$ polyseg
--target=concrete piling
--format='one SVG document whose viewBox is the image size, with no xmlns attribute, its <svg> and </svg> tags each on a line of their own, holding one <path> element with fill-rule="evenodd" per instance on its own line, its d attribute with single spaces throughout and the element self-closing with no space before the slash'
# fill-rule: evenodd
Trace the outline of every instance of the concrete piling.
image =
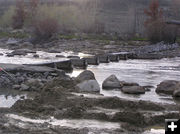
<svg viewBox="0 0 180 134">
<path fill-rule="evenodd" d="M 119 60 L 120 59 L 118 54 L 108 54 L 109 58 L 111 62 L 118 62 Z"/>
<path fill-rule="evenodd" d="M 94 57 L 82 58 L 85 59 L 87 61 L 88 65 L 99 65 L 100 61 L 99 62 L 99 57 L 95 56 Z"/>
<path fill-rule="evenodd" d="M 71 59 L 72 64 L 75 68 L 79 68 L 86 69 L 88 65 L 86 60 L 84 59 Z"/>
<path fill-rule="evenodd" d="M 109 63 L 110 61 L 110 59 L 108 55 L 98 55 L 99 59 L 99 62 L 102 63 Z"/>
<path fill-rule="evenodd" d="M 55 62 L 54 61 L 55 67 L 55 68 L 65 70 L 73 70 L 73 66 L 71 60 L 65 60 L 67 61 Z"/>
</svg>

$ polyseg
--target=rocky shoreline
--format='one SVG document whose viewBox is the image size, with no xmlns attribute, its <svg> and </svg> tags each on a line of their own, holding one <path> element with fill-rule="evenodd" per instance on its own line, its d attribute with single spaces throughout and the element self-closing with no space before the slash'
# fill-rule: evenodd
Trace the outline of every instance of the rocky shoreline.
<svg viewBox="0 0 180 134">
<path fill-rule="evenodd" d="M 0 63 L 0 67 L 4 70 L 0 70 L 0 89 L 15 90 L 28 92 L 35 92 L 36 96 L 32 99 L 23 99 L 19 100 L 10 108 L 0 108 L 0 133 L 9 134 L 20 133 L 38 134 L 42 133 L 63 134 L 88 134 L 92 132 L 99 134 L 100 132 L 117 134 L 122 133 L 126 134 L 129 133 L 140 134 L 153 126 L 164 127 L 164 119 L 171 118 L 180 118 L 180 105 L 175 103 L 171 104 L 150 102 L 151 101 L 136 101 L 114 97 L 107 97 L 100 94 L 100 86 L 92 72 L 87 70 L 81 73 L 78 77 L 72 78 L 65 73 L 62 69 L 67 68 L 66 64 L 57 64 L 60 62 L 52 62 L 47 64 L 28 64 L 24 65 L 6 64 Z M 5 40 L 6 43 L 1 42 L 0 47 L 9 49 L 10 48 L 15 50 L 5 56 L 11 57 L 18 55 L 24 56 L 30 53 L 35 54 L 38 49 L 54 53 L 58 53 L 67 50 L 76 51 L 78 46 L 79 47 L 78 51 L 93 54 L 92 58 L 87 57 L 81 58 L 77 56 L 69 56 L 68 67 L 71 67 L 71 64 L 77 67 L 89 65 L 97 65 L 100 63 L 109 63 L 111 60 L 115 62 L 120 60 L 129 58 L 130 59 L 158 59 L 166 57 L 174 57 L 179 56 L 180 49 L 179 44 L 169 44 L 159 43 L 154 45 L 136 48 L 132 46 L 126 49 L 122 46 L 116 45 L 110 47 L 104 45 L 97 47 L 93 44 L 89 45 L 89 42 L 84 45 L 85 41 L 67 41 L 63 46 L 61 40 L 47 45 L 54 44 L 50 50 L 47 50 L 45 43 L 40 49 L 37 45 L 35 46 L 28 42 L 10 41 Z M 113 90 L 115 89 L 125 94 L 130 94 L 137 95 L 144 94 L 150 90 L 148 85 L 146 86 L 142 86 L 137 83 L 131 83 L 127 81 L 121 81 L 114 75 L 110 75 L 102 84 L 102 88 L 105 90 Z M 91 120 L 121 124 L 120 127 L 118 127 L 113 130 L 105 128 L 101 129 L 79 128 L 63 127 L 60 125 L 52 125 L 53 120 Z M 158 94 L 164 93 L 179 98 L 180 94 L 179 81 L 162 81 L 157 87 L 156 91 Z M 48 120 L 49 120 L 42 123 L 36 123 L 37 120 Z M 70 48 L 71 44 L 77 47 Z M 92 97 L 88 97 L 87 94 L 92 94 Z M 80 44 L 80 46 L 74 45 L 74 43 Z M 98 48 L 92 52 L 91 52 L 93 48 Z M 29 121 L 23 121 L 24 118 Z M 35 58 L 39 58 L 37 54 Z M 107 49 L 103 50 L 106 46 Z"/>
<path fill-rule="evenodd" d="M 0 132 L 5 133 L 17 132 L 33 134 L 34 133 L 62 133 L 73 134 L 80 133 L 85 134 L 93 131 L 85 128 L 81 129 L 64 128 L 60 126 L 52 126 L 50 122 L 42 123 L 31 123 L 31 121 L 24 121 L 20 119 L 25 117 L 31 119 L 47 119 L 52 117 L 58 120 L 68 119 L 72 120 L 76 119 L 81 120 L 96 120 L 109 122 L 120 123 L 121 127 L 117 129 L 113 130 L 104 129 L 103 132 L 118 133 L 142 133 L 148 128 L 154 126 L 164 126 L 164 119 L 171 118 L 180 118 L 179 109 L 180 108 L 178 104 L 168 104 L 156 103 L 148 101 L 134 101 L 123 99 L 116 97 L 106 97 L 99 94 L 100 89 L 95 78 L 94 74 L 90 71 L 85 71 L 81 73 L 78 77 L 72 78 L 67 75 L 62 71 L 61 71 L 60 75 L 52 78 L 47 81 L 39 87 L 34 87 L 39 90 L 33 90 L 34 86 L 29 86 L 28 91 L 35 92 L 37 94 L 34 99 L 26 99 L 18 100 L 12 107 L 8 109 L 4 108 L 0 108 L 1 113 L 0 115 L 1 117 Z M 113 74 L 103 82 L 104 88 L 111 90 L 114 88 L 118 88 L 124 92 L 124 87 L 130 90 L 126 93 L 140 94 L 139 90 L 145 91 L 145 87 L 141 87 L 136 83 L 120 82 Z M 92 97 L 87 97 L 84 95 L 80 95 L 79 92 L 84 94 L 89 93 L 99 96 L 94 98 Z M 11 114 L 22 116 L 21 118 L 17 116 L 9 116 L 6 114 L 13 115 Z M 101 132 L 98 130 L 92 130 L 96 133 Z M 46 72 L 50 68 L 44 68 Z M 24 124 L 24 127 L 16 124 Z M 30 127 L 33 130 L 29 131 Z M 141 89 L 137 89 L 138 86 Z M 41 82 L 37 82 L 38 84 Z M 132 89 L 129 87 L 133 87 Z"/>
<path fill-rule="evenodd" d="M 8 54 L 7 56 L 21 55 L 25 55 L 28 53 L 36 53 L 37 50 L 44 51 L 51 53 L 58 53 L 68 51 L 84 53 L 91 54 L 95 56 L 102 55 L 106 55 L 114 53 L 125 52 L 129 55 L 128 56 L 127 58 L 132 59 L 157 59 L 180 56 L 179 54 L 180 50 L 180 47 L 178 43 L 171 44 L 162 42 L 155 44 L 151 44 L 151 46 L 149 42 L 131 41 L 130 40 L 128 44 L 127 41 L 116 42 L 114 41 L 110 42 L 110 44 L 104 43 L 99 43 L 95 41 L 87 40 L 61 40 L 61 39 L 41 44 L 33 44 L 25 40 L 5 39 L 1 39 L 0 44 L 0 48 L 11 49 L 16 51 L 13 52 Z M 38 58 L 38 54 L 34 56 Z M 59 57 L 64 55 L 57 55 Z"/>
</svg>

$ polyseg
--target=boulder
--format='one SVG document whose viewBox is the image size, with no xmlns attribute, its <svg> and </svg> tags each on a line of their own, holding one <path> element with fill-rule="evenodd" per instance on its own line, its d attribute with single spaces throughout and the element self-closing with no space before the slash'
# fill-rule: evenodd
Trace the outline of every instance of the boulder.
<svg viewBox="0 0 180 134">
<path fill-rule="evenodd" d="M 6 41 L 6 45 L 17 45 L 19 43 L 16 39 L 12 38 L 9 38 L 7 42 Z"/>
<path fill-rule="evenodd" d="M 178 83 L 180 82 L 173 80 L 168 80 L 161 82 L 158 86 L 157 84 L 156 93 L 161 93 L 173 95 L 173 92 L 178 89 L 179 89 L 179 84 Z"/>
<path fill-rule="evenodd" d="M 77 68 L 81 68 L 86 69 L 88 65 L 86 60 L 85 59 L 81 59 L 73 58 L 71 59 L 70 59 L 73 66 L 73 67 Z"/>
<path fill-rule="evenodd" d="M 50 53 L 61 53 L 61 51 L 60 50 L 52 49 L 47 51 Z"/>
<path fill-rule="evenodd" d="M 34 91 L 39 90 L 41 90 L 39 89 L 45 85 L 42 83 L 40 79 L 30 79 L 26 81 L 25 84 L 30 87 L 30 89 Z"/>
<path fill-rule="evenodd" d="M 66 58 L 75 59 L 80 59 L 80 57 L 78 56 L 69 56 Z"/>
<path fill-rule="evenodd" d="M 76 82 L 79 83 L 80 83 L 86 80 L 95 80 L 95 78 L 94 73 L 88 70 L 86 70 L 84 71 L 78 75 L 75 79 Z"/>
<path fill-rule="evenodd" d="M 24 56 L 28 54 L 24 51 L 20 51 L 16 50 L 18 51 L 14 50 L 11 54 L 14 55 L 23 55 Z"/>
<path fill-rule="evenodd" d="M 41 66 L 36 66 L 26 65 L 12 64 L 0 63 L 1 68 L 2 68 L 6 71 L 10 73 L 18 73 L 20 72 L 32 74 L 39 73 L 46 73 L 44 72 L 49 73 L 54 73 L 54 72 L 58 73 L 58 74 L 63 76 L 64 74 L 65 76 L 65 72 L 61 70 L 59 70 L 52 68 Z"/>
<path fill-rule="evenodd" d="M 143 86 L 144 89 L 145 87 L 145 91 L 149 91 L 147 92 L 151 91 L 152 88 L 154 88 L 154 86 L 148 85 L 147 86 Z"/>
<path fill-rule="evenodd" d="M 121 81 L 119 82 L 123 84 L 123 86 L 139 86 L 139 84 L 137 83 L 131 83 L 123 81 Z"/>
<path fill-rule="evenodd" d="M 84 92 L 100 92 L 100 87 L 97 81 L 95 80 L 86 80 L 82 82 L 77 85 L 77 86 L 79 89 L 79 91 Z"/>
<path fill-rule="evenodd" d="M 32 43 L 28 42 L 24 42 L 21 44 L 24 49 L 25 47 L 28 48 L 33 48 L 34 46 Z"/>
<path fill-rule="evenodd" d="M 112 75 L 110 76 L 106 79 L 104 81 L 102 85 L 102 88 L 105 89 L 113 89 L 117 88 L 118 88 L 118 89 L 123 87 L 121 86 L 123 86 L 115 75 Z"/>
<path fill-rule="evenodd" d="M 10 53 L 6 53 L 6 56 L 9 57 L 14 57 L 14 54 Z"/>
<path fill-rule="evenodd" d="M 27 49 L 16 49 L 18 50 L 14 50 L 11 54 L 16 55 L 27 55 L 27 53 L 36 53 L 36 51 L 34 51 Z"/>
<path fill-rule="evenodd" d="M 21 88 L 21 85 L 13 85 L 13 89 L 18 90 Z"/>
<path fill-rule="evenodd" d="M 21 86 L 20 90 L 23 91 L 28 91 L 30 87 L 24 84 L 21 84 Z"/>
<path fill-rule="evenodd" d="M 62 60 L 64 61 L 60 61 L 54 62 L 56 68 L 59 69 L 70 71 L 74 70 L 73 69 L 73 66 L 71 60 Z"/>
<path fill-rule="evenodd" d="M 144 88 L 141 86 L 126 86 L 121 89 L 121 90 L 123 93 L 132 94 L 144 94 L 145 92 L 145 88 Z"/>
<path fill-rule="evenodd" d="M 8 88 L 12 86 L 13 84 L 12 79 L 11 81 L 11 77 L 10 79 L 6 74 L 2 74 L 0 71 L 0 89 Z"/>
<path fill-rule="evenodd" d="M 110 59 L 108 55 L 97 55 L 99 58 L 99 62 L 102 63 L 109 63 L 110 61 Z"/>
<path fill-rule="evenodd" d="M 109 58 L 111 62 L 117 62 L 121 59 L 119 59 L 119 55 L 117 54 L 108 54 Z"/>
<path fill-rule="evenodd" d="M 99 63 L 99 57 L 95 56 L 93 57 L 87 57 L 82 59 L 85 59 L 87 61 L 88 65 L 99 65 L 100 61 Z"/>
<path fill-rule="evenodd" d="M 35 58 L 39 58 L 39 56 L 40 55 L 36 54 L 32 56 Z"/>
<path fill-rule="evenodd" d="M 56 55 L 57 58 L 65 58 L 65 56 L 63 55 Z"/>
<path fill-rule="evenodd" d="M 157 44 L 147 45 L 142 47 L 136 48 L 132 51 L 134 51 L 134 53 L 139 54 L 144 54 L 142 53 L 146 54 L 149 53 L 158 52 L 170 50 L 172 50 L 176 49 L 180 47 L 178 43 L 170 44 L 166 43 L 162 41 L 163 42 L 155 43 Z"/>
<path fill-rule="evenodd" d="M 75 79 L 75 80 L 77 84 L 76 86 L 78 87 L 80 92 L 100 92 L 100 87 L 98 83 L 95 78 L 94 73 L 88 70 L 85 70 L 85 71 L 79 74 Z"/>
<path fill-rule="evenodd" d="M 174 97 L 180 97 L 180 86 L 179 89 L 174 91 L 173 94 Z"/>
</svg>

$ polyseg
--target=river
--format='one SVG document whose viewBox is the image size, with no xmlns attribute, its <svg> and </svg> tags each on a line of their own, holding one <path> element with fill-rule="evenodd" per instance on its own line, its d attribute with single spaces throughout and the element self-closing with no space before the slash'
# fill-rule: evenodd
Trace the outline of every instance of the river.
<svg viewBox="0 0 180 134">
<path fill-rule="evenodd" d="M 109 76 L 113 74 L 117 76 L 120 81 L 133 82 L 138 83 L 143 86 L 153 86 L 152 90 L 142 95 L 129 95 L 125 94 L 118 90 L 114 90 L 108 91 L 101 89 L 101 93 L 105 96 L 115 96 L 126 99 L 139 100 L 146 100 L 155 102 L 168 103 L 175 103 L 174 99 L 168 95 L 160 95 L 156 94 L 155 89 L 160 82 L 164 80 L 180 80 L 180 56 L 175 58 L 166 58 L 159 60 L 123 60 L 116 63 L 112 62 L 113 63 L 104 63 L 97 66 L 93 65 L 89 66 L 86 68 L 94 73 L 97 80 L 101 87 L 103 81 Z M 60 60 L 64 60 L 67 58 L 58 58 L 54 56 L 59 53 L 49 53 L 38 51 L 37 54 L 40 55 L 40 58 L 33 58 L 33 54 L 29 54 L 25 57 L 21 56 L 10 57 L 6 57 L 4 53 L 11 52 L 11 50 L 0 49 L 4 55 L 0 57 L 0 63 L 14 63 L 19 64 L 32 63 L 47 62 Z M 66 120 L 64 123 L 63 120 L 54 120 L 53 125 L 58 125 L 58 123 L 64 124 L 64 126 L 71 127 L 75 125 L 78 129 L 83 124 L 85 128 L 88 126 L 92 127 L 96 126 L 96 128 L 102 126 L 102 123 L 97 121 L 80 120 Z M 4 92 L 0 92 L 0 107 L 10 107 L 19 99 L 23 96 L 17 94 L 14 96 L 5 94 Z M 152 129 L 147 130 L 144 134 L 159 134 L 164 133 L 164 129 Z M 75 77 L 80 74 L 84 70 L 80 69 L 75 69 L 69 76 Z M 72 52 L 60 53 L 66 56 L 73 55 L 77 55 L 83 58 L 84 54 L 81 53 L 75 54 Z M 111 126 L 115 127 L 119 124 L 108 123 L 107 121 L 106 126 L 111 128 Z M 24 118 L 16 116 L 12 116 L 17 118 L 24 119 Z M 26 97 L 26 93 L 22 95 Z M 88 95 L 91 96 L 91 94 Z"/>
<path fill-rule="evenodd" d="M 155 88 L 152 88 L 150 92 L 147 92 L 143 95 L 128 95 L 116 90 L 110 90 L 112 91 L 103 90 L 101 87 L 101 93 L 105 96 L 116 96 L 121 98 L 130 99 L 143 100 L 147 100 L 156 102 L 169 103 L 174 103 L 173 99 L 171 96 L 167 95 L 160 95 L 156 94 L 155 89 L 158 84 L 164 80 L 179 80 L 180 78 L 180 57 L 176 57 L 178 58 L 168 58 L 170 59 L 165 58 L 160 60 L 128 60 L 124 61 L 124 60 L 120 61 L 117 63 L 100 64 L 99 66 L 89 66 L 87 69 L 92 71 L 95 75 L 96 78 L 100 85 L 102 85 L 103 81 L 109 76 L 112 74 L 116 75 L 120 81 L 133 82 L 139 83 L 140 85 L 145 86 L 152 86 Z M 81 72 L 84 70 L 80 70 L 76 69 L 78 70 L 74 70 L 71 76 L 75 77 L 76 76 Z"/>
</svg>

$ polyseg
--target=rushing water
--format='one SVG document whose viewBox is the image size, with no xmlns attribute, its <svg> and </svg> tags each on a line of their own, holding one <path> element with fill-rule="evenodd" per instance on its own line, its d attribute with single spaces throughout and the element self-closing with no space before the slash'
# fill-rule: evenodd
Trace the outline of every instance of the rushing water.
<svg viewBox="0 0 180 134">
<path fill-rule="evenodd" d="M 143 86 L 154 86 L 154 88 L 152 88 L 150 92 L 146 92 L 146 94 L 144 95 L 130 95 L 124 94 L 120 91 L 114 90 L 109 91 L 103 90 L 101 88 L 101 94 L 105 95 L 106 96 L 115 96 L 128 99 L 144 100 L 148 100 L 158 102 L 167 102 L 172 103 L 173 98 L 170 96 L 165 95 L 163 96 L 158 95 L 155 93 L 155 89 L 158 83 L 159 84 L 161 81 L 166 80 L 179 80 L 180 78 L 180 57 L 176 58 L 175 58 L 156 60 L 129 60 L 125 61 L 123 60 L 116 63 L 101 64 L 97 66 L 89 66 L 88 69 L 94 72 L 95 76 L 101 86 L 103 84 L 102 83 L 105 79 L 106 78 L 112 74 L 115 74 L 121 81 L 134 82 L 138 83 Z M 41 51 L 37 51 L 36 54 L 38 54 L 40 58 L 34 58 L 33 55 L 35 54 L 29 54 L 25 56 L 21 56 L 7 57 L 6 54 L 12 52 L 12 50 L 2 49 L 0 49 L 0 53 L 3 53 L 3 56 L 0 56 L 0 63 L 4 63 L 25 64 L 31 64 L 47 62 L 56 61 L 67 60 L 67 58 L 59 58 L 55 56 L 58 55 L 64 55 L 65 57 L 70 56 L 79 56 L 81 57 L 90 56 L 82 53 L 65 52 L 59 53 L 50 53 Z M 71 75 L 72 76 L 76 76 L 81 72 L 84 70 L 77 70 L 75 69 Z"/>
<path fill-rule="evenodd" d="M 72 56 L 79 56 L 80 58 L 88 56 L 89 56 L 91 55 L 80 53 L 75 53 L 70 51 L 66 52 L 58 53 L 50 53 L 41 51 L 37 51 L 36 54 L 39 55 L 39 58 L 36 58 L 32 56 L 35 54 L 29 53 L 25 56 L 21 56 L 7 57 L 6 54 L 9 53 L 10 53 L 14 50 L 0 49 L 0 53 L 4 54 L 1 56 L 0 54 L 0 63 L 4 63 L 19 64 L 32 64 L 45 63 L 55 61 L 62 61 L 67 60 L 69 59 L 65 57 Z M 65 56 L 64 58 L 58 57 L 55 56 L 57 55 L 61 55 Z"/>
<path fill-rule="evenodd" d="M 21 100 L 24 99 L 28 99 L 26 98 L 30 99 L 33 99 L 35 95 L 35 93 L 29 93 L 22 91 L 12 90 L 8 89 L 10 90 L 6 89 L 1 89 L 0 92 L 0 108 L 4 107 L 8 108 L 6 107 L 11 107 L 15 102 L 21 99 Z"/>
<path fill-rule="evenodd" d="M 21 116 L 20 116 L 13 114 L 7 114 L 6 116 L 13 119 L 19 120 L 24 122 L 37 123 L 43 124 L 44 123 L 48 123 L 55 126 L 66 127 L 77 129 L 89 128 L 96 129 L 112 129 L 110 130 L 118 129 L 120 128 L 120 124 L 118 123 L 113 122 L 109 122 L 94 120 L 80 119 L 82 120 L 74 119 L 66 119 L 58 120 L 53 117 L 52 117 L 49 119 L 44 120 L 40 119 L 32 119 Z"/>
<path fill-rule="evenodd" d="M 22 123 L 18 123 L 17 125 L 19 124 L 19 127 L 27 127 L 26 130 L 28 127 L 29 126 L 25 123 L 42 124 L 47 123 L 54 126 L 65 127 L 76 129 L 79 129 L 88 128 L 90 132 L 91 131 L 96 130 L 94 131 L 101 130 L 109 130 L 111 131 L 122 128 L 120 123 L 113 122 L 109 122 L 94 120 L 80 119 L 82 120 L 74 119 L 66 119 L 58 120 L 53 117 L 52 117 L 49 119 L 44 120 L 42 119 L 32 119 L 21 116 L 20 116 L 13 114 L 7 114 L 6 117 L 10 118 L 8 119 L 12 119 L 19 120 L 17 121 Z M 141 134 L 164 134 L 165 130 L 161 128 L 162 129 L 158 129 L 152 128 L 148 130 L 147 130 Z M 101 133 L 103 134 L 103 132 Z"/>
<path fill-rule="evenodd" d="M 165 130 L 163 129 L 151 129 L 146 131 L 142 134 L 165 134 Z"/>
<path fill-rule="evenodd" d="M 176 57 L 178 58 L 163 59 L 159 60 L 134 60 L 120 61 L 117 63 L 100 64 L 99 66 L 90 66 L 87 68 L 93 72 L 94 72 L 96 78 L 100 85 L 102 85 L 102 83 L 106 78 L 112 74 L 114 74 L 118 77 L 120 81 L 133 82 L 139 83 L 140 85 L 145 86 L 154 86 L 154 88 L 152 88 L 150 92 L 147 92 L 143 95 L 129 95 L 125 94 L 120 91 L 114 90 L 109 91 L 103 90 L 101 88 L 101 94 L 102 94 L 106 96 L 117 96 L 123 98 L 140 100 L 138 99 L 144 100 L 148 100 L 158 102 L 166 102 L 172 103 L 173 98 L 171 96 L 165 95 L 159 95 L 155 93 L 155 89 L 157 85 L 158 84 L 164 80 L 179 80 L 180 78 L 180 57 Z M 74 72 L 70 75 L 75 77 L 76 76 L 81 72 L 84 70 L 74 70 Z"/>
<path fill-rule="evenodd" d="M 13 96 L 15 97 L 12 96 L 0 95 L 0 107 L 11 107 L 16 101 L 20 99 L 20 96 Z"/>
<path fill-rule="evenodd" d="M 172 103 L 174 102 L 172 97 L 167 95 L 162 96 L 155 93 L 155 88 L 161 81 L 166 80 L 180 80 L 180 58 L 170 58 L 172 59 L 150 60 L 134 60 L 120 61 L 117 63 L 100 64 L 99 66 L 89 66 L 88 69 L 94 72 L 96 78 L 100 85 L 102 85 L 102 83 L 106 78 L 112 74 L 115 74 L 121 81 L 134 82 L 138 83 L 143 86 L 149 85 L 154 86 L 150 92 L 146 92 L 146 94 L 142 95 L 128 95 L 116 90 L 108 91 L 101 89 L 101 93 L 105 96 L 116 96 L 122 98 L 128 99 L 143 100 L 148 100 L 157 102 L 168 103 Z M 103 122 L 95 120 L 58 120 L 54 119 L 44 120 L 36 120 L 23 117 L 15 115 L 8 115 L 9 118 L 13 118 L 25 122 L 38 123 L 42 123 L 49 122 L 49 124 L 57 126 L 63 126 L 71 128 L 84 128 L 86 127 L 98 129 L 116 129 L 120 127 L 120 124 L 116 123 L 107 122 Z M 36 53 L 41 57 L 37 58 L 33 58 L 33 54 L 29 54 L 25 56 L 6 57 L 5 54 L 11 52 L 11 50 L 0 49 L 0 53 L 3 53 L 4 55 L 0 57 L 0 63 L 8 63 L 21 64 L 30 63 L 28 64 L 47 62 L 53 61 L 66 60 L 66 58 L 58 58 L 54 56 L 59 55 L 65 55 L 63 56 L 77 55 L 81 57 L 87 56 L 81 53 L 75 54 L 73 52 L 57 53 L 50 53 L 39 51 Z M 7 93 L 0 93 L 0 107 L 11 107 L 17 100 L 21 99 L 21 95 L 4 95 Z M 165 129 L 154 129 L 154 128 L 142 133 L 145 134 L 163 134 Z M 71 75 L 75 77 L 84 70 L 79 70 L 75 69 Z M 98 95 L 85 94 L 85 96 L 90 97 L 102 97 L 104 96 Z M 112 112 L 114 111 L 109 111 Z"/>
</svg>

